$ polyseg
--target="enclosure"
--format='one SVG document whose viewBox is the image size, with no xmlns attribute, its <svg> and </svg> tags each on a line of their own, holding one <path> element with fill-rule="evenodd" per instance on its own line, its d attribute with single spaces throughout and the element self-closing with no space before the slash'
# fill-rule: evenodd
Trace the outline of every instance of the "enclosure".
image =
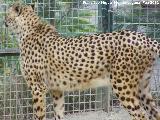
<svg viewBox="0 0 160 120">
<path fill-rule="evenodd" d="M 59 33 L 64 36 L 79 36 L 79 35 L 96 33 L 109 32 L 125 29 L 141 32 L 159 41 L 160 37 L 160 1 L 153 1 L 151 2 L 147 0 L 102 0 L 104 1 L 96 0 L 24 0 L 18 1 L 24 4 L 35 4 L 35 11 L 44 21 L 54 25 Z M 10 4 L 16 2 L 16 0 L 5 0 L 0 2 L 0 120 L 32 120 L 33 114 L 32 104 L 32 100 L 30 90 L 27 86 L 21 74 L 19 63 L 19 52 L 18 43 L 16 37 L 5 28 L 4 23 L 4 19 L 6 10 Z M 124 111 L 116 97 L 109 86 L 108 88 L 103 88 L 89 89 L 85 91 L 81 91 L 65 92 L 65 112 L 67 120 L 85 120 L 89 119 L 94 120 L 129 120 L 128 114 Z M 160 104 L 160 77 L 159 79 L 160 71 L 160 62 L 157 58 L 157 63 L 154 68 L 151 83 L 152 93 L 158 107 Z M 52 119 L 53 106 L 52 99 L 48 93 L 46 97 L 47 98 L 46 102 L 47 106 L 46 114 L 48 119 Z"/>
</svg>

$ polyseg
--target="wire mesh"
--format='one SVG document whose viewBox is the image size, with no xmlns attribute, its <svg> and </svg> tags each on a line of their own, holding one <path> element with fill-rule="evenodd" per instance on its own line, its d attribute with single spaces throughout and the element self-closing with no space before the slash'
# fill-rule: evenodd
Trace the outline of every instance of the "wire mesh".
<svg viewBox="0 0 160 120">
<path fill-rule="evenodd" d="M 30 91 L 26 85 L 26 83 L 21 75 L 19 64 L 18 56 L 8 56 L 7 52 L 11 53 L 13 51 L 18 52 L 18 43 L 15 36 L 6 29 L 3 22 L 5 11 L 9 5 L 15 2 L 14 0 L 7 0 L 1 4 L 1 8 L 0 13 L 2 13 L 2 16 L 0 20 L 1 24 L 0 31 L 1 35 L 0 48 L 1 53 L 4 53 L 4 57 L 0 56 L 0 77 L 1 81 L 0 88 L 0 104 L 1 108 L 0 113 L 0 119 L 5 120 L 19 120 L 28 119 L 26 120 L 32 119 L 33 115 L 32 102 L 31 95 Z M 64 36 L 72 36 L 84 34 L 89 34 L 93 33 L 102 32 L 98 28 L 98 19 L 102 18 L 102 16 L 98 16 L 98 5 L 87 5 L 83 4 L 81 0 L 58 0 L 54 1 L 50 0 L 35 0 L 37 1 L 30 0 L 26 0 L 21 3 L 28 4 L 35 3 L 36 7 L 36 13 L 46 21 L 56 26 L 57 30 Z M 107 100 L 106 94 L 107 88 L 99 88 L 97 89 L 90 89 L 82 92 L 78 91 L 70 92 L 65 92 L 65 113 L 73 113 L 85 111 L 91 111 L 100 110 L 104 109 L 107 110 L 106 103 L 107 105 L 106 98 Z M 47 108 L 46 112 L 47 118 L 52 118 L 53 108 L 53 103 L 52 99 L 48 93 L 46 99 Z"/>
<path fill-rule="evenodd" d="M 160 30 L 159 23 L 160 19 L 159 14 L 159 6 L 157 5 L 135 4 L 136 0 L 119 0 L 109 1 L 114 3 L 107 9 L 105 5 L 101 6 L 101 3 L 98 4 L 99 0 L 96 1 L 90 0 L 31 0 L 25 0 L 21 3 L 27 4 L 36 3 L 36 11 L 39 16 L 43 19 L 51 24 L 55 25 L 58 31 L 64 36 L 77 36 L 83 34 L 88 34 L 100 32 L 104 32 L 103 28 L 105 24 L 106 26 L 105 20 L 107 20 L 108 24 L 113 21 L 113 26 L 109 25 L 115 30 L 128 29 L 145 33 L 149 36 L 158 40 L 159 40 L 159 28 Z M 20 72 L 18 56 L 9 56 L 5 55 L 4 57 L 0 56 L 0 120 L 28 120 L 32 119 L 33 114 L 31 94 Z M 70 92 L 65 92 L 65 113 L 75 113 L 83 111 L 95 111 L 99 110 L 112 111 L 116 110 L 120 108 L 120 104 L 113 92 L 108 88 L 99 88 L 97 89 L 90 89 L 82 92 L 78 91 Z M 12 55 L 12 51 L 18 53 L 18 43 L 14 35 L 8 32 L 3 23 L 5 11 L 9 4 L 14 3 L 16 0 L 5 0 L 4 2 L 0 2 L 0 53 L 10 53 Z M 160 104 L 159 83 L 159 77 L 160 73 L 159 69 L 160 63 L 158 61 L 154 68 L 151 83 L 152 88 L 152 92 L 158 106 Z M 47 108 L 46 113 L 48 118 L 52 118 L 53 106 L 52 99 L 48 93 L 46 99 L 47 104 Z M 101 10 L 108 11 L 109 8 L 109 15 L 114 15 L 112 20 L 112 16 L 108 16 L 107 19 L 104 12 L 100 13 Z M 138 0 L 136 1 L 140 2 L 143 0 Z"/>
</svg>

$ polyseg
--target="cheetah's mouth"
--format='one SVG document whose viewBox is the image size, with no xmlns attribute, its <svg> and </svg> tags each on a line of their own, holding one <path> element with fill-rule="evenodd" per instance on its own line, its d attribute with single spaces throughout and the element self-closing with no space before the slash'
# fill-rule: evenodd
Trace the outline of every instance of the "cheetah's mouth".
<svg viewBox="0 0 160 120">
<path fill-rule="evenodd" d="M 8 25 L 6 21 L 4 23 L 6 28 L 7 26 L 8 28 Z"/>
</svg>

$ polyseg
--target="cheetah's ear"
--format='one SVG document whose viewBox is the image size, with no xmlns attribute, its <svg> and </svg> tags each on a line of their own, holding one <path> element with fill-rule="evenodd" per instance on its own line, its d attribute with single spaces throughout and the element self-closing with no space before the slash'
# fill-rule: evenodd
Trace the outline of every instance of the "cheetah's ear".
<svg viewBox="0 0 160 120">
<path fill-rule="evenodd" d="M 34 12 L 35 8 L 35 4 L 30 4 L 30 5 Z"/>
<path fill-rule="evenodd" d="M 18 16 L 21 14 L 22 10 L 22 8 L 20 4 L 14 4 L 13 7 L 14 5 L 14 9 Z"/>
</svg>

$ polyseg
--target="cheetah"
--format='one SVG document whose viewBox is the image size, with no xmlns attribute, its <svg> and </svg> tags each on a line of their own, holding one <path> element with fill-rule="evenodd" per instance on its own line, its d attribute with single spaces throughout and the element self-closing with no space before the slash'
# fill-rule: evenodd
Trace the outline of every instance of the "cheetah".
<svg viewBox="0 0 160 120">
<path fill-rule="evenodd" d="M 54 120 L 63 120 L 64 118 L 63 111 L 64 113 L 64 102 L 63 91 L 84 90 L 90 88 L 92 88 L 111 85 L 121 103 L 128 112 L 133 120 L 160 120 L 160 113 L 157 108 L 151 94 L 149 83 L 152 71 L 156 58 L 158 58 L 160 54 L 160 44 L 156 41 L 140 33 L 127 30 L 117 31 L 117 32 L 86 35 L 78 37 L 67 38 L 60 35 L 53 26 L 45 23 L 38 17 L 34 11 L 34 7 L 30 5 L 25 5 L 15 4 L 9 7 L 5 19 L 5 26 L 16 35 L 19 41 L 21 65 L 21 71 L 28 85 L 31 89 L 33 98 L 34 118 L 36 120 L 45 120 L 45 93 L 50 90 L 53 97 L 54 107 Z"/>
</svg>

